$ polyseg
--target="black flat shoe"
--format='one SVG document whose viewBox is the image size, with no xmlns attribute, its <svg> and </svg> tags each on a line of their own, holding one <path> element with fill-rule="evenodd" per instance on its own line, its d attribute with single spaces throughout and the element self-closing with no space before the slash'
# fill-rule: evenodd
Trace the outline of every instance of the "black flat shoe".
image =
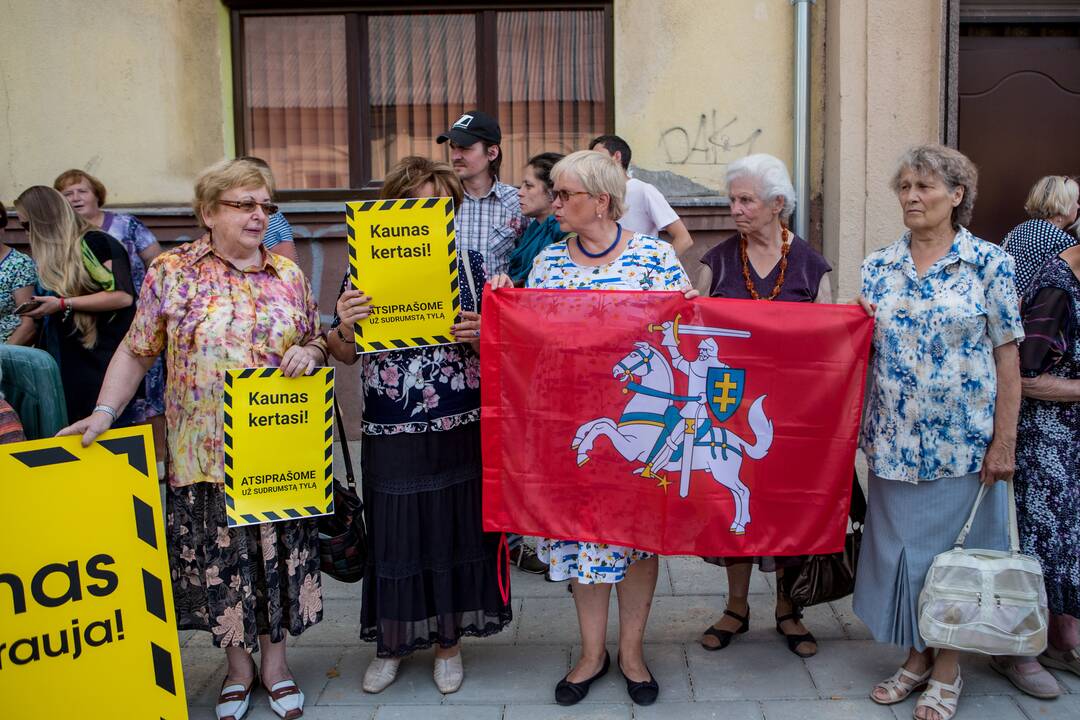
<svg viewBox="0 0 1080 720">
<path fill-rule="evenodd" d="M 811 643 L 818 644 L 812 633 L 808 632 L 804 634 L 788 634 L 781 627 L 781 623 L 790 620 L 798 621 L 803 618 L 802 613 L 797 610 L 795 612 L 789 613 L 776 618 L 776 628 L 777 632 L 784 636 L 790 651 L 800 657 L 805 659 L 816 655 L 817 649 L 809 653 L 802 653 L 797 650 L 798 645 L 805 643 Z"/>
<path fill-rule="evenodd" d="M 741 615 L 730 610 L 725 609 L 723 614 L 740 621 L 740 627 L 735 631 L 731 631 L 721 630 L 711 625 L 702 635 L 715 637 L 719 641 L 719 645 L 715 646 L 706 645 L 703 641 L 701 644 L 703 648 L 709 651 L 716 651 L 726 648 L 730 643 L 734 635 L 746 633 L 749 629 L 749 609 L 746 616 Z"/>
<path fill-rule="evenodd" d="M 610 666 L 610 656 L 606 650 L 602 667 L 595 675 L 579 683 L 570 682 L 565 677 L 555 687 L 555 698 L 558 705 L 565 706 L 575 705 L 586 697 L 593 682 L 606 674 Z"/>
<path fill-rule="evenodd" d="M 649 681 L 633 681 L 625 676 L 625 672 L 622 671 L 621 662 L 619 662 L 619 668 L 626 680 L 627 692 L 634 704 L 641 706 L 648 706 L 653 704 L 657 699 L 659 691 L 659 687 L 657 682 L 651 672 L 646 668 L 649 673 Z"/>
</svg>

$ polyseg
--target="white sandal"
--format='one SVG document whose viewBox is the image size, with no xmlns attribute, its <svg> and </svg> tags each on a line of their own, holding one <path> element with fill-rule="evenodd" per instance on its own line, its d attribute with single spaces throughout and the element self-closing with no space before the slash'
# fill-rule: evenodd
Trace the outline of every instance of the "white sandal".
<svg viewBox="0 0 1080 720">
<path fill-rule="evenodd" d="M 882 705 L 892 705 L 903 701 L 915 691 L 925 686 L 932 672 L 932 668 L 928 668 L 923 674 L 918 675 L 901 666 L 893 675 L 874 686 L 870 694 L 871 699 L 876 703 Z M 886 700 L 879 699 L 873 692 L 880 688 L 890 697 Z"/>
<path fill-rule="evenodd" d="M 949 684 L 937 681 L 933 679 L 928 680 L 928 687 L 917 700 L 913 714 L 914 720 L 921 720 L 915 713 L 922 707 L 936 711 L 942 720 L 950 720 L 956 715 L 958 702 L 963 685 L 959 665 L 956 679 L 953 684 Z M 942 692 L 954 693 L 952 697 L 943 697 Z"/>
<path fill-rule="evenodd" d="M 265 688 L 268 694 L 270 707 L 282 720 L 294 720 L 303 716 L 304 696 L 292 679 L 286 679 Z"/>
</svg>

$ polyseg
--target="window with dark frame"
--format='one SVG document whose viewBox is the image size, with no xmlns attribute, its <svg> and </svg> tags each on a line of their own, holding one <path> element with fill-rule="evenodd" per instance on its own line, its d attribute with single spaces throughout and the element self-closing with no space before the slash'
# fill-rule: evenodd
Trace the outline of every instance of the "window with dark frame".
<svg viewBox="0 0 1080 720">
<path fill-rule="evenodd" d="M 516 184 L 529 157 L 543 151 L 568 152 L 584 148 L 592 137 L 613 130 L 611 3 L 508 3 L 505 9 L 446 2 L 439 5 L 345 7 L 341 11 L 309 13 L 273 2 L 232 0 L 233 43 L 237 153 L 263 157 L 273 169 L 280 197 L 296 199 L 332 198 L 373 193 L 389 168 L 407 154 L 446 159 L 448 150 L 434 142 L 464 111 L 476 108 L 496 113 L 503 131 L 502 180 Z"/>
</svg>

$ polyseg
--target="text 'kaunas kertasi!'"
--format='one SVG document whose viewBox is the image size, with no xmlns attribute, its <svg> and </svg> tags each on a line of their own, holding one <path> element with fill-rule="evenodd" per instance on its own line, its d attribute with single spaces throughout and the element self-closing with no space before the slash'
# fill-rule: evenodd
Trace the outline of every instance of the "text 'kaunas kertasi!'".
<svg viewBox="0 0 1080 720">
<path fill-rule="evenodd" d="M 305 409 L 294 412 L 283 412 L 276 410 L 272 412 L 262 412 L 256 408 L 287 405 L 295 405 L 307 403 L 309 399 L 307 392 L 287 392 L 277 393 L 249 392 L 248 403 L 250 407 L 248 421 L 250 427 L 265 427 L 307 424 L 309 417 L 309 411 Z"/>
</svg>

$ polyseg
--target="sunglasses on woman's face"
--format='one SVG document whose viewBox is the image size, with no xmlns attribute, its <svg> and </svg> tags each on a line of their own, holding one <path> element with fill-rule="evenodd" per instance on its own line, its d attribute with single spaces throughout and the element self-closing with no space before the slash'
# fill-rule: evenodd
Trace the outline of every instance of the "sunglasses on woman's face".
<svg viewBox="0 0 1080 720">
<path fill-rule="evenodd" d="M 265 203 L 260 203 L 250 199 L 239 201 L 218 200 L 219 203 L 225 205 L 238 209 L 246 213 L 252 213 L 259 206 L 268 217 L 277 213 L 279 209 L 278 205 L 269 202 Z"/>
</svg>

